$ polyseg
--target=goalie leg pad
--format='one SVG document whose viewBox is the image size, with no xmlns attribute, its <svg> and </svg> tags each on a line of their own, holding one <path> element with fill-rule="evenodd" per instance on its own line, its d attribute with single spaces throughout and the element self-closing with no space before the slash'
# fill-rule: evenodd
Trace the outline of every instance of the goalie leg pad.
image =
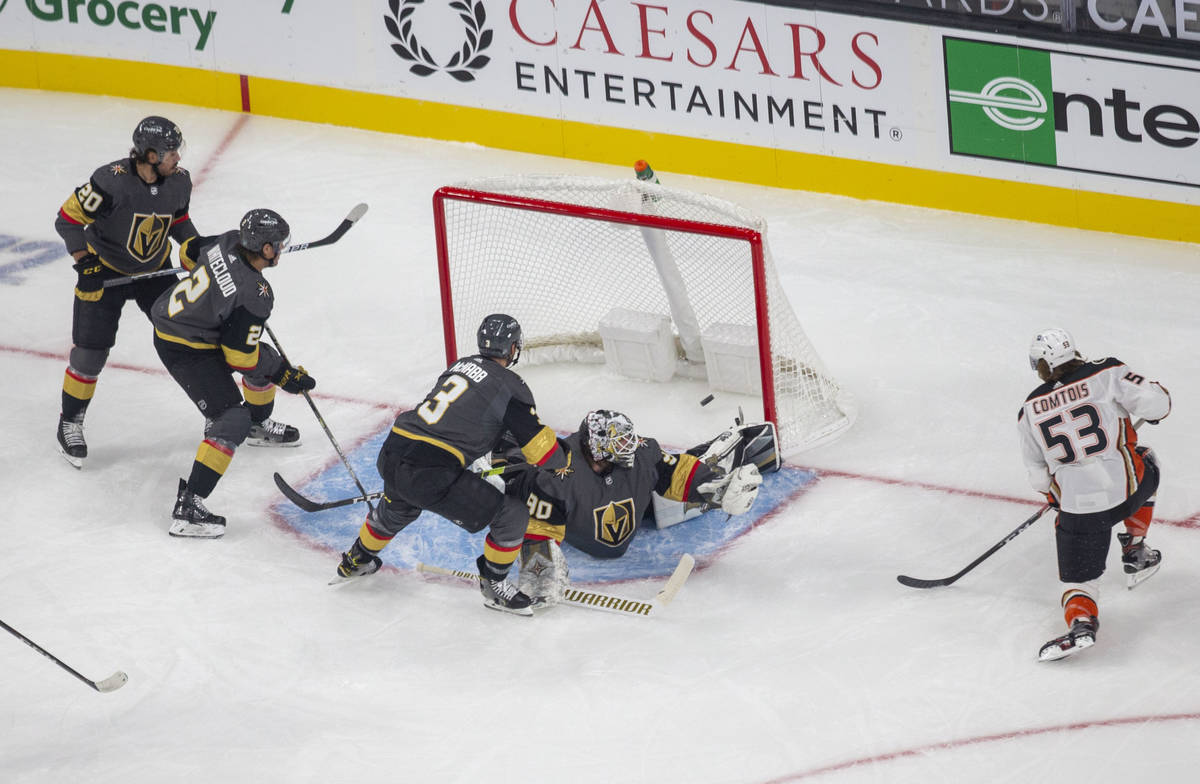
<svg viewBox="0 0 1200 784">
<path fill-rule="evenodd" d="M 532 608 L 548 607 L 558 603 L 562 600 L 569 585 L 569 571 L 566 560 L 557 542 L 552 539 L 540 539 L 526 538 L 521 546 L 518 591 L 530 597 Z"/>
</svg>

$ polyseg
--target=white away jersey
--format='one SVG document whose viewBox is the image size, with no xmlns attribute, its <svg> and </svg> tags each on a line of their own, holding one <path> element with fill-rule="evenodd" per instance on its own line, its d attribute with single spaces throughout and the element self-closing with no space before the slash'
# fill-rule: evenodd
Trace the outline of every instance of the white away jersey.
<svg viewBox="0 0 1200 784">
<path fill-rule="evenodd" d="M 1041 385 L 1026 398 L 1018 418 L 1023 457 L 1033 489 L 1045 493 L 1053 488 L 1064 512 L 1084 514 L 1106 511 L 1125 501 L 1137 487 L 1142 475 L 1142 458 L 1134 453 L 1138 438 L 1130 417 L 1159 420 L 1168 415 L 1172 402 L 1164 387 L 1133 372 L 1117 358 L 1106 358 L 1088 362 L 1059 379 Z"/>
</svg>

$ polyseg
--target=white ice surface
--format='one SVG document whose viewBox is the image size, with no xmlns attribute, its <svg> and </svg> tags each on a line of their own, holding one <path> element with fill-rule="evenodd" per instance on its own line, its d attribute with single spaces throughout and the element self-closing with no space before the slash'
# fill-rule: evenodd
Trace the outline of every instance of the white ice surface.
<svg viewBox="0 0 1200 784">
<path fill-rule="evenodd" d="M 269 476 L 309 476 L 337 459 L 303 401 L 281 394 L 276 415 L 303 428 L 306 445 L 294 451 L 240 450 L 209 504 L 231 521 L 222 541 L 178 541 L 165 535 L 178 476 L 187 474 L 200 431 L 199 416 L 159 366 L 146 321 L 131 305 L 87 419 L 90 458 L 76 472 L 54 450 L 53 432 L 70 335 L 72 273 L 66 257 L 0 278 L 0 500 L 0 617 L 92 679 L 126 670 L 127 686 L 97 695 L 7 634 L 0 634 L 0 780 L 7 782 L 285 782 L 336 781 L 575 782 L 1194 782 L 1200 717 L 1199 490 L 1195 489 L 1200 253 L 1196 247 L 661 174 L 666 182 L 729 199 L 765 217 L 786 290 L 819 354 L 861 406 L 857 424 L 837 443 L 803 455 L 798 462 L 826 473 L 812 489 L 700 568 L 661 618 L 639 619 L 561 608 L 531 621 L 486 611 L 473 588 L 394 571 L 339 590 L 326 587 L 338 557 L 285 529 L 267 510 L 280 499 Z M 630 169 L 170 105 L 0 89 L 0 234 L 53 243 L 56 209 L 93 168 L 126 152 L 129 131 L 144 114 L 165 113 L 183 127 L 196 186 L 191 213 L 203 234 L 230 229 L 247 208 L 270 205 L 289 218 L 297 242 L 323 235 L 358 201 L 372 208 L 336 247 L 298 254 L 268 273 L 279 302 L 271 323 L 286 350 L 319 380 L 314 398 L 344 448 L 367 439 L 425 391 L 443 365 L 430 203 L 434 188 L 462 178 L 532 171 L 632 177 Z M 1142 437 L 1159 452 L 1165 472 L 1151 542 L 1165 553 L 1161 573 L 1128 593 L 1110 554 L 1098 646 L 1070 661 L 1039 665 L 1034 652 L 1062 627 L 1051 525 L 1042 520 L 954 587 L 923 592 L 899 586 L 895 575 L 950 575 L 998 540 L 1035 509 L 1018 456 L 1014 414 L 1035 382 L 1024 357 L 1032 333 L 1050 324 L 1071 328 L 1085 354 L 1117 356 L 1172 390 L 1174 414 Z M 588 405 L 608 403 L 594 383 L 530 379 L 545 419 L 569 429 Z M 645 394 L 635 420 L 675 444 L 695 436 L 696 401 L 657 402 Z M 621 592 L 649 598 L 654 582 L 621 583 Z"/>
</svg>

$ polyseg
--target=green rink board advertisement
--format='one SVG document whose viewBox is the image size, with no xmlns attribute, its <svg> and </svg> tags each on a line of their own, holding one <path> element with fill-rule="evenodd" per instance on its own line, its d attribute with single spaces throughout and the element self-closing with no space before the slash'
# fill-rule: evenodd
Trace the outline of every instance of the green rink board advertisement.
<svg viewBox="0 0 1200 784">
<path fill-rule="evenodd" d="M 1198 188 L 1194 174 L 1200 167 L 1200 68 L 1158 65 L 1104 56 L 1091 56 L 1006 44 L 947 37 L 943 39 L 950 152 L 955 155 L 979 157 Z"/>
</svg>

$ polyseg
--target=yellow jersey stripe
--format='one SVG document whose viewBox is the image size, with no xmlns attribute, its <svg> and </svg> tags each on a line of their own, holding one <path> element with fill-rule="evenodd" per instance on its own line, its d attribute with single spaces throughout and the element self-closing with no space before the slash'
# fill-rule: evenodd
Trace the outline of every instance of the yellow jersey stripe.
<svg viewBox="0 0 1200 784">
<path fill-rule="evenodd" d="M 465 467 L 466 463 L 464 456 L 460 450 L 438 439 L 411 432 L 393 425 L 392 431 L 401 436 L 409 439 L 427 443 L 442 449 L 451 454 Z"/>
</svg>

